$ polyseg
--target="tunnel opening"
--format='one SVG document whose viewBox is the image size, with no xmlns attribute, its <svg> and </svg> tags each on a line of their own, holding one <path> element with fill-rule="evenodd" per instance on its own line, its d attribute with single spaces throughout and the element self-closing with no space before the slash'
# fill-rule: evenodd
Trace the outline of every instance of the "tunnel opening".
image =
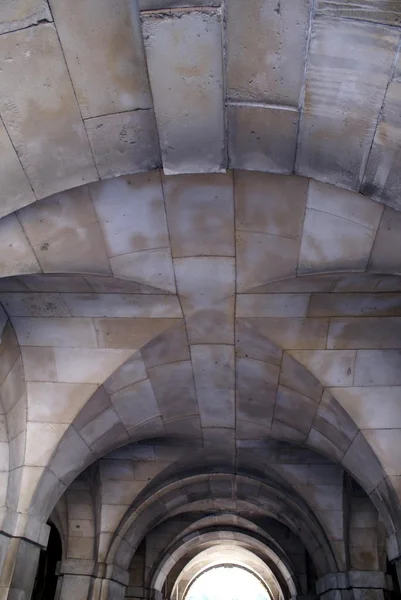
<svg viewBox="0 0 401 600">
<path fill-rule="evenodd" d="M 49 521 L 50 531 L 47 548 L 41 551 L 40 554 L 37 572 L 32 595 L 32 600 L 54 600 L 56 593 L 58 577 L 58 567 L 62 557 L 62 542 L 57 528 Z"/>
<path fill-rule="evenodd" d="M 271 596 L 267 588 L 259 577 L 251 571 L 241 566 L 228 564 L 208 568 L 191 581 L 184 596 L 184 600 L 271 600 Z"/>
</svg>

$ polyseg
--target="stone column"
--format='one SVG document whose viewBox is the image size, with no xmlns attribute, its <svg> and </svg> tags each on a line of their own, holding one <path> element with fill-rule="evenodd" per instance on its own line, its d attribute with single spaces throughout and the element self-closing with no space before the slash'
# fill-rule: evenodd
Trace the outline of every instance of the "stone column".
<svg viewBox="0 0 401 600">
<path fill-rule="evenodd" d="M 344 573 L 331 573 L 317 581 L 317 592 L 321 600 L 384 600 L 386 591 L 391 589 L 391 583 L 389 579 L 383 572 L 375 571 L 351 571 Z"/>
<path fill-rule="evenodd" d="M 93 560 L 75 559 L 68 559 L 63 561 L 60 566 L 60 591 L 59 600 L 86 600 L 88 599 L 93 577 L 93 573 L 95 564 Z"/>
<path fill-rule="evenodd" d="M 41 546 L 29 540 L 18 537 L 13 537 L 0 532 L 0 600 L 30 600 L 36 576 Z"/>
<path fill-rule="evenodd" d="M 128 572 L 114 565 L 102 563 L 97 563 L 96 565 L 89 598 L 91 600 L 124 600 L 125 598 L 129 577 Z"/>
</svg>

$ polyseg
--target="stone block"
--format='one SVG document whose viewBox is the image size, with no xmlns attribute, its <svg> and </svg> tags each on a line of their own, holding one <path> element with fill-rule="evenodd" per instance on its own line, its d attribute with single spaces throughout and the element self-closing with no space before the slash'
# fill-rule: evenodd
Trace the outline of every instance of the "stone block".
<svg viewBox="0 0 401 600">
<path fill-rule="evenodd" d="M 2 305 L 6 310 L 9 317 L 25 317 L 29 316 L 40 317 L 69 317 L 70 313 L 64 300 L 60 294 L 32 294 L 15 292 L 17 293 L 0 293 L 0 301 Z"/>
<path fill-rule="evenodd" d="M 110 267 L 103 238 L 91 200 L 88 188 L 83 187 L 58 194 L 39 203 L 22 209 L 18 214 L 20 221 L 44 272 L 80 273 L 85 272 L 104 274 L 110 274 Z"/>
<path fill-rule="evenodd" d="M 294 317 L 306 317 L 310 298 L 310 294 L 243 294 L 238 296 L 236 304 L 236 316 L 239 318 L 264 318 L 277 317 L 275 318 Z M 310 315 L 313 316 L 322 316 L 320 315 Z"/>
<path fill-rule="evenodd" d="M 294 167 L 299 114 L 297 108 L 268 106 L 248 103 L 230 103 L 227 108 L 228 112 L 229 142 L 228 140 L 229 164 L 231 168 L 289 174 L 293 172 Z"/>
<path fill-rule="evenodd" d="M 377 317 L 355 318 L 350 317 L 348 318 L 331 318 L 327 344 L 329 349 L 394 349 L 401 348 L 401 318 L 395 317 Z"/>
<path fill-rule="evenodd" d="M 27 393 L 28 397 L 27 406 L 27 417 L 29 421 L 53 423 L 63 423 L 70 424 L 79 413 L 91 396 L 95 393 L 97 386 L 88 383 L 84 384 L 40 382 L 29 382 L 27 385 Z"/>
<path fill-rule="evenodd" d="M 46 347 L 50 346 L 61 347 L 97 348 L 96 330 L 92 319 L 88 318 L 70 318 L 68 319 L 60 317 L 49 318 L 43 317 L 14 317 L 13 323 L 20 346 L 41 346 Z"/>
<path fill-rule="evenodd" d="M 245 3 L 240 0 L 232 0 L 227 6 L 227 27 L 228 45 L 227 49 L 228 71 L 228 95 L 230 100 L 242 100 L 271 103 L 270 104 L 297 107 L 304 76 L 304 68 L 309 20 L 309 3 L 304 0 L 297 0 L 289 5 L 272 0 L 264 1 L 260 0 L 250 3 Z"/>
<path fill-rule="evenodd" d="M 129 317 L 136 318 L 146 317 L 165 318 L 172 318 L 179 319 L 182 315 L 178 299 L 174 295 L 150 294 L 81 294 L 65 294 L 62 298 L 65 302 L 71 316 L 76 317 L 112 317 L 125 318 Z M 0 292 L 0 301 L 4 296 Z"/>
<path fill-rule="evenodd" d="M 166 9 L 171 9 L 181 7 L 188 7 L 195 6 L 193 7 L 208 6 L 218 6 L 221 4 L 221 0 L 139 0 L 139 7 L 141 11 L 151 10 Z"/>
<path fill-rule="evenodd" d="M 140 423 L 145 422 L 160 415 L 160 409 L 157 402 L 151 383 L 148 378 L 145 380 L 135 383 L 115 393 L 111 397 L 111 401 L 121 420 L 127 429 L 131 429 Z"/>
<path fill-rule="evenodd" d="M 41 24 L 36 27 L 32 27 L 1 36 L 0 45 L 0 60 L 3 66 L 0 82 L 0 94 L 2 99 L 0 106 L 3 121 L 37 197 L 42 198 L 59 191 L 98 179 L 97 173 L 87 137 L 54 24 Z M 61 149 L 59 140 L 64 140 Z M 8 96 L 12 88 L 12 97 Z"/>
<path fill-rule="evenodd" d="M 344 468 L 357 476 L 359 484 L 363 486 L 364 490 L 368 494 L 379 485 L 384 478 L 385 474 L 377 456 L 362 432 L 358 432 L 344 456 L 341 462 Z"/>
<path fill-rule="evenodd" d="M 0 205 L 0 218 L 22 207 L 32 203 L 36 200 L 35 196 L 20 162 L 17 154 L 13 147 L 2 121 L 0 121 L 0 178 L 4 185 L 1 204 Z M 0 32 L 1 30 L 1 22 L 0 24 Z"/>
<path fill-rule="evenodd" d="M 32 26 L 44 21 L 52 21 L 52 17 L 46 0 L 17 0 L 17 2 L 4 2 L 1 8 L 0 34 Z"/>
<path fill-rule="evenodd" d="M 269 340 L 250 325 L 248 321 L 244 319 L 238 319 L 236 322 L 235 343 L 236 351 L 236 356 L 247 357 L 277 365 L 281 364 L 282 353 L 282 349 L 278 346 Z"/>
<path fill-rule="evenodd" d="M 164 177 L 163 183 L 172 252 L 173 257 L 208 256 L 234 256 L 235 251 L 234 238 L 234 207 L 232 174 L 201 175 Z"/>
<path fill-rule="evenodd" d="M 174 260 L 175 274 L 182 307 L 186 320 L 188 337 L 191 344 L 205 343 L 232 344 L 234 339 L 234 300 L 235 262 L 233 258 L 225 257 L 189 257 Z"/>
<path fill-rule="evenodd" d="M 142 348 L 141 353 L 147 368 L 168 363 L 189 360 L 190 356 L 185 326 L 185 322 L 181 321 L 175 326 L 160 334 Z"/>
<path fill-rule="evenodd" d="M 386 473 L 391 476 L 397 476 L 401 475 L 401 429 L 377 429 L 364 430 L 364 435 L 381 464 Z"/>
<path fill-rule="evenodd" d="M 361 350 L 357 352 L 355 371 L 355 386 L 396 386 L 401 385 L 401 351 L 397 350 Z"/>
<path fill-rule="evenodd" d="M 197 390 L 197 396 L 201 423 L 203 428 L 215 428 L 234 429 L 235 425 L 235 390 L 221 389 L 207 389 Z"/>
<path fill-rule="evenodd" d="M 353 293 L 349 294 L 335 293 L 329 294 L 312 294 L 310 303 L 308 309 L 308 316 L 315 317 L 330 317 L 343 316 L 348 317 L 353 316 L 358 317 L 401 316 L 401 299 L 400 294 L 388 294 L 384 293 L 372 294 L 363 294 Z"/>
<path fill-rule="evenodd" d="M 84 121 L 87 132 L 100 178 L 114 177 L 134 173 L 152 170 L 161 167 L 160 149 L 154 112 L 151 108 L 144 110 L 139 110 L 96 117 Z"/>
<path fill-rule="evenodd" d="M 315 425 L 323 435 L 325 435 L 334 442 L 338 440 L 339 444 L 346 449 L 355 437 L 358 431 L 358 427 L 346 411 L 341 405 L 333 396 L 329 391 L 325 390 L 319 406 Z"/>
<path fill-rule="evenodd" d="M 15 405 L 15 403 L 21 399 L 25 395 L 26 389 L 24 371 L 23 365 L 21 357 L 17 357 L 6 377 L 1 385 L 0 390 L 3 407 L 6 412 Z"/>
<path fill-rule="evenodd" d="M 147 75 L 145 58 L 140 26 L 139 12 L 135 4 L 120 0 L 116 0 L 111 4 L 106 0 L 94 0 L 83 3 L 78 0 L 73 0 L 67 4 L 61 0 L 51 0 L 51 5 L 61 43 L 83 117 L 85 118 L 151 107 L 152 103 Z"/>
<path fill-rule="evenodd" d="M 104 388 L 108 394 L 112 394 L 124 388 L 133 383 L 143 380 L 147 378 L 147 372 L 140 353 L 136 353 L 104 382 Z"/>
<path fill-rule="evenodd" d="M 378 272 L 400 272 L 400 266 L 401 238 L 401 214 L 393 209 L 385 207 L 383 214 L 373 247 L 368 267 L 370 270 Z"/>
<path fill-rule="evenodd" d="M 399 25 L 401 21 L 401 11 L 397 0 L 391 0 L 385 4 L 377 0 L 347 0 L 346 2 L 339 0 L 318 0 L 316 8 L 317 14 L 329 17 L 340 17 L 386 24 L 387 25 Z"/>
<path fill-rule="evenodd" d="M 223 93 L 221 15 L 214 9 L 187 11 L 183 10 L 166 13 L 142 13 L 142 25 L 149 73 L 160 140 L 164 171 L 168 174 L 181 173 L 221 172 L 225 166 L 224 102 Z M 185 129 L 185 137 L 181 134 Z"/>
<path fill-rule="evenodd" d="M 119 417 L 114 408 L 108 408 L 95 417 L 78 431 L 87 445 L 91 446 L 113 427 L 113 426 L 121 424 Z"/>
<path fill-rule="evenodd" d="M 274 419 L 307 435 L 309 432 L 318 407 L 317 403 L 310 398 L 300 393 L 280 385 L 278 389 L 274 413 Z"/>
<path fill-rule="evenodd" d="M 384 27 L 354 20 L 340 19 L 336 20 L 316 18 L 312 30 L 304 110 L 300 125 L 299 144 L 297 156 L 297 173 L 350 189 L 359 190 L 364 169 L 370 150 L 377 121 L 392 68 L 398 37 L 394 32 Z M 338 70 L 338 64 L 342 64 L 342 68 Z"/>
<path fill-rule="evenodd" d="M 308 199 L 307 204 L 308 208 L 317 210 L 343 218 L 368 228 L 375 230 L 378 228 L 383 211 L 383 207 L 376 202 L 370 200 L 365 196 L 331 185 L 311 180 L 308 189 Z"/>
<path fill-rule="evenodd" d="M 305 218 L 299 261 L 299 271 L 303 273 L 312 271 L 317 272 L 324 270 L 336 271 L 347 270 L 364 270 L 367 266 L 376 233 L 373 229 L 366 227 L 342 217 L 316 210 L 311 208 L 307 208 Z"/>
<path fill-rule="evenodd" d="M 296 360 L 293 356 L 284 351 L 280 374 L 280 384 L 307 396 L 319 404 L 323 391 L 323 386 L 315 376 L 306 368 Z"/>
<path fill-rule="evenodd" d="M 302 350 L 300 351 L 291 351 L 290 355 L 301 364 L 320 381 L 322 385 L 330 387 L 335 387 L 339 386 L 344 387 L 352 386 L 354 381 L 355 367 L 356 351 L 352 350 L 318 350 L 314 351 Z"/>
<path fill-rule="evenodd" d="M 177 324 L 178 319 L 152 318 L 138 318 L 134 319 L 124 318 L 105 318 L 94 320 L 100 348 L 104 348 L 137 349 L 142 347 L 162 332 L 171 327 Z"/>
<path fill-rule="evenodd" d="M 149 285 L 171 293 L 175 293 L 175 285 L 173 265 L 171 255 L 171 249 L 164 249 L 144 250 L 116 256 L 110 259 L 111 268 L 114 276 L 124 279 L 133 280 L 141 284 Z"/>
<path fill-rule="evenodd" d="M 193 378 L 192 367 L 190 361 L 184 361 L 155 367 L 148 369 L 149 378 L 152 385 L 163 420 L 166 420 L 194 415 L 198 413 L 198 408 Z"/>
<path fill-rule="evenodd" d="M 284 176 L 242 171 L 234 172 L 236 208 L 236 227 L 238 231 L 256 232 L 291 238 L 301 238 L 309 182 L 307 179 L 294 176 Z"/>
<path fill-rule="evenodd" d="M 298 263 L 300 240 L 274 235 L 243 231 L 237 231 L 237 279 L 238 291 L 243 293 L 268 282 L 289 277 L 295 277 Z"/>
<path fill-rule="evenodd" d="M 66 431 L 68 426 L 67 424 L 53 423 L 27 422 L 26 444 L 25 457 L 25 464 L 28 466 L 46 466 L 57 445 Z"/>
<path fill-rule="evenodd" d="M 3 277 L 27 273 L 36 273 L 41 270 L 39 264 L 30 244 L 16 216 L 13 214 L 3 217 L 0 221 L 0 274 Z"/>
<path fill-rule="evenodd" d="M 329 320 L 322 318 L 313 319 L 293 318 L 284 319 L 266 318 L 261 318 L 257 319 L 248 319 L 251 325 L 258 331 L 280 347 L 287 350 L 303 350 L 322 349 L 326 348 L 326 344 Z"/>
<path fill-rule="evenodd" d="M 169 247 L 169 241 L 160 175 L 156 173 L 146 173 L 131 177 L 123 177 L 109 181 L 100 182 L 90 188 L 90 192 L 98 219 L 104 232 L 108 255 L 112 257 L 145 250 L 165 248 Z"/>
<path fill-rule="evenodd" d="M 209 344 L 211 345 L 199 345 L 191 346 L 191 357 L 194 375 L 195 384 L 197 391 L 203 390 L 226 389 L 234 390 L 235 385 L 234 364 L 234 350 L 233 346 L 227 345 Z"/>
</svg>

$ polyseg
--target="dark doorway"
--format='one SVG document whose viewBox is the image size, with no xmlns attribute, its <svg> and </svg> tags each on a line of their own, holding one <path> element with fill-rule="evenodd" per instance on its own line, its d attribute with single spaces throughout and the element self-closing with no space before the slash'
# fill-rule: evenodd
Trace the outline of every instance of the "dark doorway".
<svg viewBox="0 0 401 600">
<path fill-rule="evenodd" d="M 56 591 L 58 575 L 57 574 L 57 565 L 62 557 L 62 545 L 60 536 L 57 529 L 52 523 L 48 523 L 51 529 L 47 549 L 41 551 L 39 561 L 37 573 L 32 596 L 32 600 L 54 600 Z"/>
</svg>

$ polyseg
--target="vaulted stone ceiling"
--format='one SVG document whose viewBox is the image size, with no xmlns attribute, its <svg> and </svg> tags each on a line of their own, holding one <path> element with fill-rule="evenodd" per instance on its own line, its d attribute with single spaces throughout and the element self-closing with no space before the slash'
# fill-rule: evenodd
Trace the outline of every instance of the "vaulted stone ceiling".
<svg viewBox="0 0 401 600">
<path fill-rule="evenodd" d="M 381 600 L 392 586 L 388 563 L 401 557 L 401 224 L 399 192 L 399 60 L 401 9 L 396 1 L 264 0 L 187 0 L 0 0 L 0 579 L 0 599 L 29 600 L 34 583 L 39 550 L 47 545 L 49 519 L 58 529 L 62 545 L 58 599 L 99 600 L 129 598 L 184 599 L 187 586 L 207 564 L 238 563 L 258 572 L 274 600 L 319 593 L 325 600 Z"/>
</svg>

